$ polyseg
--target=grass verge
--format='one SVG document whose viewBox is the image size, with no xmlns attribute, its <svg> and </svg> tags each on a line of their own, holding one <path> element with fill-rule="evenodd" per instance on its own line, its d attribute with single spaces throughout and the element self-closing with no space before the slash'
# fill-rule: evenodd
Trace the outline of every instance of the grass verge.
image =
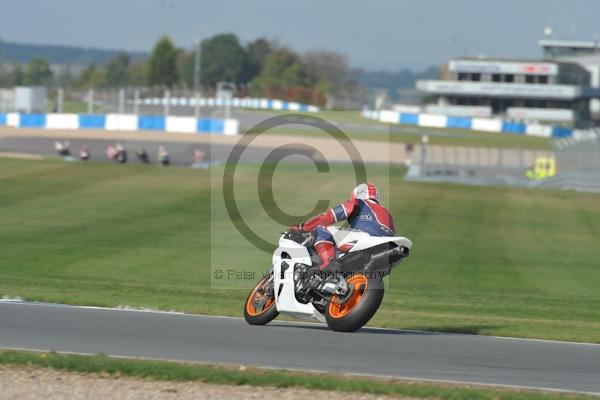
<svg viewBox="0 0 600 400">
<path fill-rule="evenodd" d="M 146 166 L 0 159 L 0 295 L 48 302 L 113 307 L 118 305 L 214 315 L 240 316 L 245 299 L 257 278 L 214 281 L 213 270 L 224 265 L 238 271 L 269 267 L 272 256 L 257 249 L 238 233 L 218 200 L 223 172 L 220 166 L 207 171 Z M 369 325 L 382 327 L 600 343 L 600 269 L 598 265 L 598 239 L 600 235 L 599 195 L 551 191 L 404 182 L 400 172 L 391 171 L 389 178 L 370 168 L 368 178 L 378 184 L 392 211 L 398 232 L 414 241 L 412 256 L 392 272 L 382 305 Z M 308 214 L 318 199 L 344 200 L 353 186 L 354 173 L 343 165 L 331 165 L 332 173 L 317 173 L 314 167 L 279 164 L 273 182 L 276 199 L 289 214 Z M 283 227 L 267 215 L 257 196 L 258 167 L 242 164 L 236 174 L 236 197 L 247 223 L 264 239 L 274 243 Z"/>
<path fill-rule="evenodd" d="M 308 373 L 240 367 L 230 367 L 200 364 L 194 364 L 134 359 L 114 358 L 102 355 L 92 356 L 26 352 L 20 351 L 0 351 L 0 365 L 34 366 L 79 373 L 98 373 L 167 381 L 196 381 L 224 385 L 243 385 L 288 388 L 294 387 L 318 390 L 353 392 L 416 398 L 439 399 L 549 400 L 562 398 L 579 399 L 593 398 L 591 396 L 547 393 L 539 391 L 443 384 L 421 383 L 400 380 L 368 378 L 318 373 Z"/>
<path fill-rule="evenodd" d="M 358 111 L 322 111 L 315 114 L 308 114 L 340 126 L 350 138 L 356 140 L 379 141 L 398 143 L 421 143 L 423 133 L 429 135 L 429 143 L 434 145 L 476 147 L 508 148 L 530 150 L 552 150 L 552 143 L 550 139 L 519 134 L 477 131 L 465 129 L 455 129 L 424 127 L 413 125 L 390 124 L 364 118 Z M 323 132 L 313 129 L 303 129 L 286 127 L 286 129 L 272 129 L 268 134 L 302 136 L 322 136 Z M 280 115 L 297 114 L 294 112 L 280 111 L 273 114 Z"/>
</svg>

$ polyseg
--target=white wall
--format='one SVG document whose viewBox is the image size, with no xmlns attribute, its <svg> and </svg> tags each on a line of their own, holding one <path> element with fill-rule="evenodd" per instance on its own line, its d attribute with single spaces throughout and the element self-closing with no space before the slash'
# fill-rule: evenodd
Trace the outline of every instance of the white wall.
<svg viewBox="0 0 600 400">
<path fill-rule="evenodd" d="M 106 130 L 119 130 L 132 131 L 138 129 L 138 116 L 131 114 L 106 114 Z"/>
<path fill-rule="evenodd" d="M 166 123 L 165 130 L 168 132 L 191 133 L 196 133 L 197 129 L 197 119 L 193 117 L 184 117 L 170 116 L 166 118 Z"/>
<path fill-rule="evenodd" d="M 226 119 L 224 123 L 224 134 L 227 135 L 237 135 L 239 132 L 239 121 L 235 119 Z"/>
<path fill-rule="evenodd" d="M 61 114 L 56 113 L 52 114 L 46 114 L 46 129 L 68 129 L 73 130 L 79 128 L 79 116 L 76 114 Z"/>
<path fill-rule="evenodd" d="M 472 123 L 472 129 L 474 130 L 494 132 L 500 132 L 502 129 L 502 120 L 497 119 L 493 119 L 473 118 Z"/>
</svg>

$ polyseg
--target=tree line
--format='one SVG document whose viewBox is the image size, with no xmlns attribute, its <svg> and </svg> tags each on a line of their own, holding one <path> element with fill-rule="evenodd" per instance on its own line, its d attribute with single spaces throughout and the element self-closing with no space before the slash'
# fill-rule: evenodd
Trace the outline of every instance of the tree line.
<svg viewBox="0 0 600 400">
<path fill-rule="evenodd" d="M 200 43 L 200 86 L 203 93 L 212 93 L 219 81 L 234 82 L 240 95 L 275 98 L 323 105 L 328 98 L 355 97 L 360 90 L 357 80 L 358 71 L 350 69 L 346 55 L 328 50 L 314 50 L 301 54 L 272 40 L 261 38 L 243 44 L 235 34 L 226 33 L 213 36 Z M 126 52 L 120 53 L 103 64 L 90 64 L 78 74 L 73 74 L 67 66 L 57 72 L 53 71 L 48 61 L 42 58 L 34 58 L 26 65 L 14 64 L 10 68 L 0 68 L 0 87 L 10 87 L 20 85 L 37 85 L 49 87 L 64 87 L 77 89 L 104 88 L 146 87 L 158 90 L 173 89 L 194 89 L 195 49 L 177 48 L 166 34 L 157 41 L 148 57 L 133 61 Z"/>
</svg>

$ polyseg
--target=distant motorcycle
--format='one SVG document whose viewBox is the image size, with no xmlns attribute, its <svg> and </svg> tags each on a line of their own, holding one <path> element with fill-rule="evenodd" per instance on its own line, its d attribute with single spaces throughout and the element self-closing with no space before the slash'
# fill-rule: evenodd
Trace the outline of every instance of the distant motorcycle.
<svg viewBox="0 0 600 400">
<path fill-rule="evenodd" d="M 86 146 L 82 146 L 79 151 L 79 157 L 81 161 L 86 161 L 90 160 L 91 155 L 90 154 L 89 148 Z"/>
<path fill-rule="evenodd" d="M 115 145 L 117 146 L 108 146 L 107 151 L 106 153 L 108 158 L 113 160 L 119 163 L 123 164 L 127 162 L 127 152 L 125 148 L 120 144 Z"/>
<path fill-rule="evenodd" d="M 352 248 L 346 253 L 339 253 L 337 259 L 341 272 L 324 274 L 317 269 L 321 262 L 312 245 L 314 240 L 312 234 L 286 232 L 279 238 L 279 246 L 273 254 L 273 268 L 258 283 L 247 298 L 244 308 L 244 318 L 250 325 L 265 325 L 277 317 L 280 312 L 285 313 L 297 318 L 313 319 L 327 323 L 328 327 L 335 331 L 351 332 L 359 329 L 371 319 L 380 306 L 384 293 L 383 278 L 410 253 L 412 242 L 404 237 L 374 237 L 362 232 L 344 230 L 333 225 L 328 228 L 340 248 L 346 243 L 353 243 Z"/>
<path fill-rule="evenodd" d="M 146 150 L 145 149 L 141 149 L 136 152 L 136 153 L 138 160 L 142 163 L 146 164 L 150 162 L 148 154 Z"/>
</svg>

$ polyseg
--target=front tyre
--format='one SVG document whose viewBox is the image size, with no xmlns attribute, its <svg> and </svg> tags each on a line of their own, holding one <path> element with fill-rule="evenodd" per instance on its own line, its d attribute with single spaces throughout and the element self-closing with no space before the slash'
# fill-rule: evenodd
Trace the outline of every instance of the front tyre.
<svg viewBox="0 0 600 400">
<path fill-rule="evenodd" d="M 276 308 L 274 293 L 274 280 L 273 273 L 271 273 L 262 279 L 251 292 L 246 301 L 244 308 L 244 319 L 251 325 L 264 325 L 272 321 L 279 314 Z"/>
<path fill-rule="evenodd" d="M 341 332 L 353 332 L 359 329 L 363 326 L 371 319 L 378 309 L 382 301 L 384 293 L 383 281 L 378 277 L 368 277 L 364 274 L 358 273 L 347 278 L 348 286 L 352 285 L 354 289 L 349 298 L 342 304 L 337 304 L 338 298 L 335 294 L 327 306 L 325 315 L 327 324 L 331 330 Z"/>
</svg>

